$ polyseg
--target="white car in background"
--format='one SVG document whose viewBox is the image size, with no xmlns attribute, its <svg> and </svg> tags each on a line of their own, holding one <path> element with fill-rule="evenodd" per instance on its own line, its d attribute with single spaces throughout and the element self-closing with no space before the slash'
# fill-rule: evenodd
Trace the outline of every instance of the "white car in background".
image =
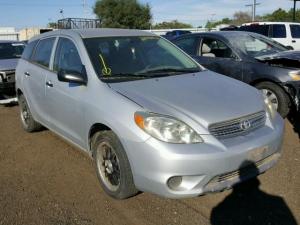
<svg viewBox="0 0 300 225">
<path fill-rule="evenodd" d="M 293 47 L 294 50 L 300 50 L 300 23 L 286 22 L 254 22 L 250 23 L 247 23 L 242 25 L 238 30 L 258 33 L 266 36 L 269 37 L 285 46 L 288 46 Z"/>
</svg>

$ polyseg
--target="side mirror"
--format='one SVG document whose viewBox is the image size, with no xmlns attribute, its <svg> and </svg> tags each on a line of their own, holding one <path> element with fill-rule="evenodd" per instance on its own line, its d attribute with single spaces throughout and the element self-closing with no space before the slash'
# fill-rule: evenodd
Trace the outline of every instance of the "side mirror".
<svg viewBox="0 0 300 225">
<path fill-rule="evenodd" d="M 86 85 L 87 83 L 87 75 L 86 70 L 84 65 L 82 65 L 82 69 L 81 72 L 73 71 L 68 71 L 62 70 L 58 71 L 57 76 L 59 81 L 63 82 L 74 83 L 82 85 Z"/>
</svg>

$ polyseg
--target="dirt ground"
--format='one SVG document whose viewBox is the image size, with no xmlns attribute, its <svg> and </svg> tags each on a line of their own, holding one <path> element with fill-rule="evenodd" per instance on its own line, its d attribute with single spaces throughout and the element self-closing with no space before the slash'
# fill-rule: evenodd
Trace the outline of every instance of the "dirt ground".
<svg viewBox="0 0 300 225">
<path fill-rule="evenodd" d="M 259 181 L 248 183 L 232 190 L 191 199 L 177 200 L 164 199 L 148 193 L 142 193 L 135 197 L 122 201 L 113 200 L 103 192 L 97 180 L 91 159 L 87 156 L 58 137 L 48 130 L 32 134 L 25 133 L 21 127 L 17 106 L 11 107 L 0 106 L 0 225 L 12 225 L 16 224 L 29 225 L 82 225 L 99 224 L 162 225 L 183 224 L 242 225 L 246 224 L 265 225 L 287 225 L 300 223 L 300 139 L 290 123 L 286 120 L 286 130 L 283 148 L 283 155 L 277 166 L 259 177 Z"/>
</svg>

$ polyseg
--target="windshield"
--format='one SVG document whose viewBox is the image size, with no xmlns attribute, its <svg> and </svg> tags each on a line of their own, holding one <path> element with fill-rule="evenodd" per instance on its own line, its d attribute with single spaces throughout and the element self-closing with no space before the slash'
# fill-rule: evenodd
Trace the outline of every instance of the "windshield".
<svg viewBox="0 0 300 225">
<path fill-rule="evenodd" d="M 159 37 L 106 37 L 104 38 L 93 38 L 84 40 L 85 44 L 91 60 L 96 71 L 101 78 L 114 79 L 122 77 L 122 78 L 126 77 L 132 79 L 139 79 L 152 77 L 176 75 L 191 72 L 197 72 L 201 70 L 197 64 L 169 42 Z"/>
<path fill-rule="evenodd" d="M 0 43 L 0 59 L 5 59 L 20 58 L 24 49 L 25 45 L 22 43 Z"/>
<path fill-rule="evenodd" d="M 239 35 L 234 38 L 230 39 L 232 46 L 236 46 L 246 54 L 252 57 L 258 57 L 266 55 L 268 55 L 289 50 L 280 44 L 268 38 L 258 35 L 246 34 L 248 35 Z"/>
</svg>

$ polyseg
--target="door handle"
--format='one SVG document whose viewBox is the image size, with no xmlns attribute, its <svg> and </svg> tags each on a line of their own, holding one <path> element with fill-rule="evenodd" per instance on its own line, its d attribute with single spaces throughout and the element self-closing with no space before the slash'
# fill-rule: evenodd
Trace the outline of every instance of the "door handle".
<svg viewBox="0 0 300 225">
<path fill-rule="evenodd" d="M 296 40 L 292 40 L 292 43 L 296 43 Z"/>
<path fill-rule="evenodd" d="M 53 87 L 53 83 L 51 81 L 47 81 L 46 84 L 46 86 L 51 87 Z"/>
<path fill-rule="evenodd" d="M 30 73 L 28 72 L 24 72 L 24 75 L 27 77 L 31 76 L 30 75 Z"/>
</svg>

